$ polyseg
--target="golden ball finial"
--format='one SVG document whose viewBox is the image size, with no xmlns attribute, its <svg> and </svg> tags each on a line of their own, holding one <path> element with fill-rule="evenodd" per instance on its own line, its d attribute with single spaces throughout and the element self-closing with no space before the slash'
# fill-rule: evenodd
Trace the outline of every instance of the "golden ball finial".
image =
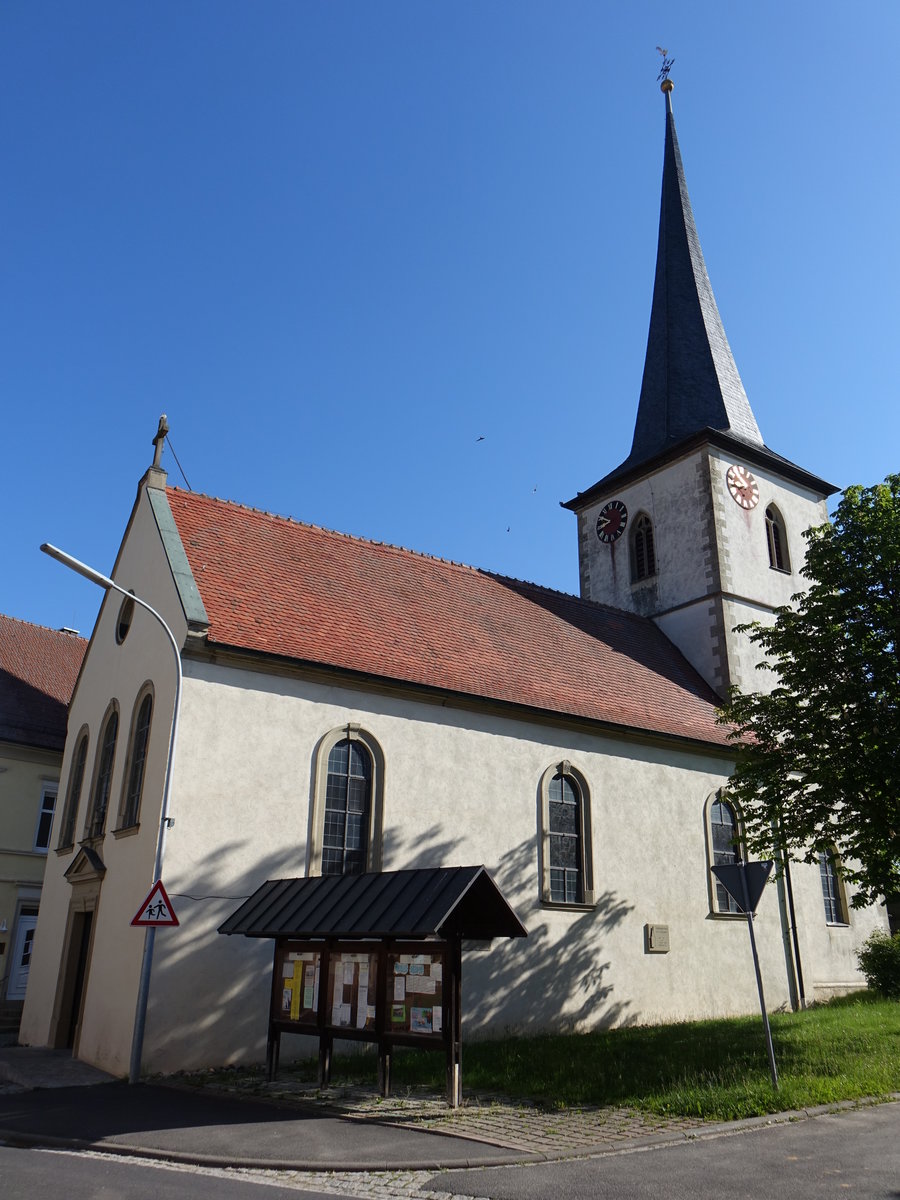
<svg viewBox="0 0 900 1200">
<path fill-rule="evenodd" d="M 667 94 L 672 92 L 674 89 L 674 83 L 670 78 L 665 78 L 660 85 L 662 92 Z"/>
</svg>

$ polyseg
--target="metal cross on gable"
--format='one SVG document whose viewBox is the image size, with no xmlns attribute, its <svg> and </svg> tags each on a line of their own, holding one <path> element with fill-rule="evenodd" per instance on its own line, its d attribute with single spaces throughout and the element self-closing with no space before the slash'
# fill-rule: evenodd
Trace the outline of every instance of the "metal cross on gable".
<svg viewBox="0 0 900 1200">
<path fill-rule="evenodd" d="M 662 58 L 662 63 L 660 71 L 657 78 L 658 83 L 668 79 L 670 71 L 674 63 L 674 59 L 668 57 L 668 50 L 659 46 L 655 47 Z"/>
</svg>

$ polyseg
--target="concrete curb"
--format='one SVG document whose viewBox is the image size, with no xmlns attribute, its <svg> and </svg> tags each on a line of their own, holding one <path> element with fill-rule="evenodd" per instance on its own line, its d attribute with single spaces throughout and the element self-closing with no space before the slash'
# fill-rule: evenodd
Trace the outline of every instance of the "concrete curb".
<svg viewBox="0 0 900 1200">
<path fill-rule="evenodd" d="M 545 1161 L 541 1156 L 520 1154 L 487 1162 L 479 1158 L 461 1160 L 448 1165 L 445 1161 L 424 1162 L 411 1167 L 408 1161 L 373 1159 L 367 1163 L 348 1164 L 345 1160 L 324 1161 L 311 1164 L 296 1160 L 260 1159 L 248 1157 L 207 1155 L 197 1153 L 152 1149 L 102 1141 L 89 1141 L 18 1133 L 0 1129 L 0 1143 L 21 1148 L 45 1148 L 100 1152 L 119 1156 L 210 1168 L 243 1170 L 324 1173 L 340 1172 L 350 1174 L 358 1173 L 412 1171 L 437 1172 L 523 1165 Z"/>
<path fill-rule="evenodd" d="M 373 1159 L 351 1164 L 345 1160 L 310 1163 L 295 1159 L 259 1159 L 251 1157 L 213 1155 L 173 1150 L 156 1149 L 114 1142 L 29 1134 L 0 1128 L 0 1143 L 23 1148 L 51 1148 L 98 1152 L 202 1167 L 252 1170 L 359 1173 L 383 1171 L 455 1171 L 617 1156 L 650 1150 L 697 1140 L 708 1140 L 872 1106 L 900 1101 L 900 1093 L 892 1093 L 886 1098 L 870 1097 L 726 1122 L 672 1134 L 657 1134 L 630 1139 L 627 1144 L 611 1147 L 607 1145 L 583 1146 L 574 1151 L 517 1153 L 487 1162 L 477 1157 L 452 1163 L 439 1161 L 411 1166 L 408 1160 Z"/>
</svg>

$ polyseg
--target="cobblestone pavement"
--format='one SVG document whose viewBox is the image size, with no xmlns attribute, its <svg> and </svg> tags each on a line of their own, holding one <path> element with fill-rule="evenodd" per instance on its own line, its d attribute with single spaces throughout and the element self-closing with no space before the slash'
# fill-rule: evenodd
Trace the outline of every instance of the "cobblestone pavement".
<svg viewBox="0 0 900 1200">
<path fill-rule="evenodd" d="M 283 1078 L 268 1084 L 262 1076 L 239 1072 L 216 1072 L 213 1078 L 190 1076 L 184 1082 L 244 1096 L 254 1095 L 284 1104 L 313 1105 L 358 1121 L 372 1121 L 486 1142 L 525 1155 L 539 1154 L 551 1160 L 620 1150 L 639 1139 L 677 1138 L 713 1124 L 699 1119 L 661 1117 L 628 1109 L 591 1107 L 555 1110 L 497 1095 L 469 1094 L 460 1108 L 451 1111 L 442 1096 L 410 1088 L 385 1100 L 368 1087 L 345 1085 L 320 1089 L 310 1084 Z M 435 1171 L 354 1172 L 252 1171 L 238 1173 L 295 1187 L 384 1200 L 399 1197 L 411 1200 L 448 1200 L 447 1194 L 425 1189 Z"/>
<path fill-rule="evenodd" d="M 525 1153 L 538 1153 L 554 1157 L 612 1148 L 626 1140 L 664 1133 L 678 1134 L 708 1124 L 700 1120 L 687 1118 L 665 1118 L 621 1108 L 591 1108 L 547 1110 L 535 1104 L 525 1104 L 498 1096 L 472 1096 L 458 1110 L 450 1110 L 443 1099 L 411 1093 L 384 1099 L 356 1089 L 331 1089 L 315 1101 L 354 1120 L 369 1120 L 463 1137 Z M 269 1086 L 269 1095 L 282 1101 L 290 1101 L 292 1093 L 276 1083 Z"/>
<path fill-rule="evenodd" d="M 295 1188 L 300 1192 L 316 1191 L 365 1200 L 479 1200 L 479 1198 L 453 1197 L 446 1192 L 427 1190 L 425 1185 L 434 1179 L 437 1171 L 324 1172 L 207 1167 L 143 1158 L 134 1160 L 135 1169 L 163 1170 L 188 1175 L 202 1175 L 224 1179 L 239 1179 L 286 1188 Z M 68 1155 L 120 1162 L 122 1157 L 102 1151 L 47 1149 L 39 1152 L 63 1156 Z"/>
</svg>

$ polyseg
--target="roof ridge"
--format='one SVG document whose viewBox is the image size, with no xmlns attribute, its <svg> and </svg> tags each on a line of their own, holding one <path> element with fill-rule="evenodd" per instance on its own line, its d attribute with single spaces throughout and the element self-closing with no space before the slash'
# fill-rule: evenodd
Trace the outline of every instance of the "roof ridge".
<svg viewBox="0 0 900 1200">
<path fill-rule="evenodd" d="M 0 613 L 0 620 L 6 620 L 33 629 L 67 638 L 76 638 L 81 641 L 87 642 L 87 639 L 77 631 L 67 628 L 53 628 L 37 622 L 30 621 L 24 618 L 16 617 L 9 614 Z"/>
<path fill-rule="evenodd" d="M 501 582 L 510 582 L 573 601 L 591 609 L 604 611 L 616 615 L 634 619 L 640 623 L 644 624 L 648 622 L 656 628 L 655 622 L 641 614 L 570 592 L 566 592 L 546 585 L 491 571 L 478 568 L 471 568 L 483 574 L 487 574 Z"/>
<path fill-rule="evenodd" d="M 170 485 L 166 490 L 177 494 L 211 501 L 218 504 L 226 504 L 235 508 L 348 541 L 392 551 L 427 561 L 438 563 L 493 578 L 500 582 L 509 582 L 575 601 L 594 609 L 600 609 L 624 616 L 637 618 L 642 622 L 649 620 L 639 615 L 611 605 L 599 602 L 531 580 L 523 579 L 485 567 L 481 567 L 392 543 L 345 532 L 235 501 Z"/>
</svg>

